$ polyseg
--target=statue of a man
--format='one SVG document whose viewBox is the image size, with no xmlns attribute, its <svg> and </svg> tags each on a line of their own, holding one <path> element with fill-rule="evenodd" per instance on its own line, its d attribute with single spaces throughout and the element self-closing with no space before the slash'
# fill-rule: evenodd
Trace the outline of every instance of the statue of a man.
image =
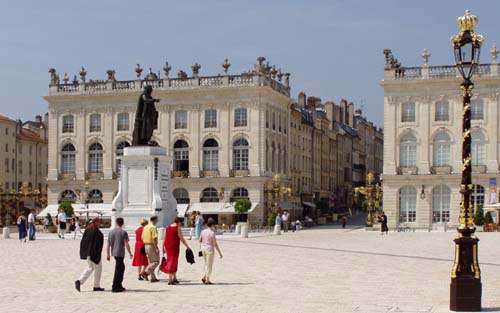
<svg viewBox="0 0 500 313">
<path fill-rule="evenodd" d="M 151 145 L 150 140 L 152 136 L 154 129 L 157 129 L 158 112 L 155 107 L 155 102 L 159 102 L 159 99 L 154 99 L 152 96 L 153 87 L 149 85 L 144 87 L 144 90 L 139 99 L 137 107 L 134 127 L 133 136 L 132 146 L 138 146 Z"/>
</svg>

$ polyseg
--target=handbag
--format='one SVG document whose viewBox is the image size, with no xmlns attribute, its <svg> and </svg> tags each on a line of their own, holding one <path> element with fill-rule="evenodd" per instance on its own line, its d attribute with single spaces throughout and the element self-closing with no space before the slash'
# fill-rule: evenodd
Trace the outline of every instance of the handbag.
<svg viewBox="0 0 500 313">
<path fill-rule="evenodd" d="M 146 255 L 145 245 L 144 247 L 143 245 L 140 249 L 140 253 L 144 255 Z"/>
<path fill-rule="evenodd" d="M 203 252 L 200 250 L 198 254 L 199 257 L 203 257 Z"/>
</svg>

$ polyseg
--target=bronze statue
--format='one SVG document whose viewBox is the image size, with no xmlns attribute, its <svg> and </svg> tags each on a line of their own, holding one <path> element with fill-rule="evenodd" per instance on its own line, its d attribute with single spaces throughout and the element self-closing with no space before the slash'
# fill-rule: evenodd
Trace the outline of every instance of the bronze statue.
<svg viewBox="0 0 500 313">
<path fill-rule="evenodd" d="M 155 107 L 154 103 L 159 101 L 159 99 L 154 99 L 152 96 L 153 87 L 149 85 L 146 85 L 143 92 L 139 98 L 137 107 L 134 127 L 133 136 L 132 146 L 137 146 L 152 145 L 150 142 L 154 129 L 157 129 L 158 112 Z"/>
</svg>

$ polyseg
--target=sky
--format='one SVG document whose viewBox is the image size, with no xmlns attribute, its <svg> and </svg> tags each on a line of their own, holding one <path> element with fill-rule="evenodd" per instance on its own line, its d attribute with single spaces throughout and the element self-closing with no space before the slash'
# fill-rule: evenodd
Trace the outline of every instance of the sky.
<svg viewBox="0 0 500 313">
<path fill-rule="evenodd" d="M 318 96 L 324 101 L 339 102 L 342 98 L 354 102 L 370 120 L 381 126 L 383 122 L 383 91 L 379 84 L 383 76 L 384 61 L 383 48 L 390 48 L 403 66 L 421 66 L 423 62 L 420 55 L 425 47 L 431 52 L 430 65 L 451 65 L 454 61 L 449 38 L 458 32 L 456 20 L 467 8 L 480 18 L 477 32 L 485 36 L 481 62 L 488 63 L 492 60 L 489 51 L 493 43 L 500 45 L 499 0 L 273 0 L 186 0 L 182 1 L 158 0 L 139 1 L 117 0 L 88 0 L 84 1 L 36 0 L 12 1 L 0 0 L 0 114 L 25 120 L 47 111 L 47 104 L 43 97 L 48 94 L 49 68 L 54 67 L 62 77 L 66 71 L 73 78 L 83 65 L 87 70 L 87 79 L 105 79 L 107 69 L 115 69 L 117 80 L 135 79 L 134 67 L 138 62 L 146 70 L 152 67 L 154 72 L 159 72 L 167 60 L 172 67 L 171 78 L 181 69 L 191 74 L 191 66 L 196 62 L 201 64 L 200 75 L 216 75 L 223 72 L 221 65 L 226 57 L 231 64 L 230 73 L 235 74 L 252 69 L 258 56 L 263 56 L 278 68 L 291 73 L 290 82 L 294 99 L 301 90 L 309 96 Z"/>
</svg>

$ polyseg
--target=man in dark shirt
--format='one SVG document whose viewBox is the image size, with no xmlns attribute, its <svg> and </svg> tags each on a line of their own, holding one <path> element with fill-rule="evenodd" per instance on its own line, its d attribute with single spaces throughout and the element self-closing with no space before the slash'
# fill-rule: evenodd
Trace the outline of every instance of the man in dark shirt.
<svg viewBox="0 0 500 313">
<path fill-rule="evenodd" d="M 111 231 L 108 236 L 107 253 L 107 260 L 110 261 L 112 255 L 115 259 L 115 269 L 112 287 L 112 292 L 122 292 L 126 290 L 122 285 L 125 269 L 124 261 L 125 253 L 125 247 L 128 252 L 131 260 L 133 256 L 129 244 L 129 237 L 127 232 L 122 229 L 124 222 L 123 218 L 116 218 L 116 228 Z"/>
<path fill-rule="evenodd" d="M 80 245 L 80 258 L 87 261 L 87 267 L 81 275 L 79 279 L 75 281 L 75 289 L 80 292 L 80 287 L 90 276 L 94 272 L 94 286 L 93 291 L 104 291 L 104 289 L 100 287 L 100 283 L 102 268 L 101 256 L 104 242 L 104 237 L 102 233 L 99 229 L 100 221 L 97 217 L 85 230 Z"/>
</svg>

